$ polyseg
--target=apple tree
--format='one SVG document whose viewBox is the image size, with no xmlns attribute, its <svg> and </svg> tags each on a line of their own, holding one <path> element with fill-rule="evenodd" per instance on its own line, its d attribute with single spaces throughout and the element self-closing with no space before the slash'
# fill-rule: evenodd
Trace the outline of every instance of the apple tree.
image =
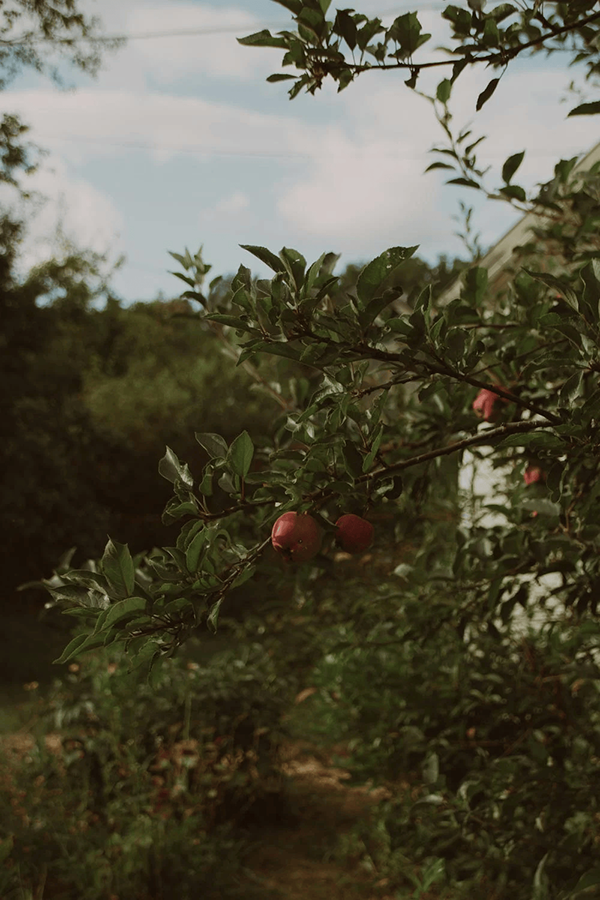
<svg viewBox="0 0 600 900">
<path fill-rule="evenodd" d="M 484 889 L 525 899 L 578 897 L 600 881 L 594 865 L 600 840 L 598 667 L 600 387 L 600 276 L 598 166 L 581 173 L 575 159 L 558 161 L 553 178 L 534 193 L 514 183 L 523 154 L 509 156 L 502 169 L 502 184 L 489 187 L 468 132 L 454 134 L 449 106 L 453 85 L 468 66 L 495 69 L 498 76 L 483 84 L 476 107 L 490 101 L 503 71 L 519 55 L 567 50 L 595 84 L 599 15 L 594 2 L 501 4 L 487 12 L 482 2 L 443 9 L 453 35 L 447 58 L 420 59 L 428 40 L 415 13 L 402 14 L 389 26 L 348 9 L 329 13 L 328 0 L 280 0 L 293 16 L 295 30 L 251 35 L 241 43 L 284 50 L 283 65 L 299 71 L 271 76 L 270 81 L 293 81 L 290 95 L 317 90 L 328 76 L 342 89 L 372 69 L 402 69 L 412 90 L 426 67 L 446 73 L 431 99 L 449 144 L 440 151 L 454 181 L 539 215 L 530 241 L 514 255 L 504 285 L 490 283 L 485 267 L 470 265 L 452 299 L 426 285 L 404 292 L 401 274 L 418 248 L 391 246 L 362 268 L 354 284 L 341 291 L 334 252 L 308 262 L 297 249 L 242 246 L 272 271 L 270 279 L 256 279 L 243 263 L 225 296 L 216 279 L 206 284 L 207 267 L 200 253 L 173 254 L 199 317 L 227 340 L 238 365 L 251 364 L 259 389 L 279 396 L 280 414 L 258 442 L 242 431 L 231 443 L 216 433 L 196 432 L 205 462 L 194 471 L 168 447 L 158 469 L 174 488 L 162 518 L 174 528 L 173 544 L 132 557 L 126 545 L 109 539 L 102 559 L 74 570 L 67 560 L 45 584 L 56 603 L 82 624 L 60 661 L 122 641 L 134 666 L 146 666 L 152 680 L 161 666 L 151 667 L 200 632 L 209 642 L 232 598 L 254 590 L 265 598 L 283 598 L 289 622 L 311 621 L 318 665 L 312 670 L 328 689 L 337 684 L 339 727 L 358 730 L 355 758 L 365 775 L 385 780 L 422 766 L 412 801 L 397 792 L 381 815 L 381 869 L 400 887 L 407 881 L 424 891 L 435 882 L 454 885 L 457 898 Z M 503 475 L 496 495 L 473 504 L 458 475 L 467 452 Z M 537 633 L 514 630 L 515 618 L 553 602 Z M 247 614 L 248 633 L 265 634 L 254 606 Z M 579 116 L 600 110 L 595 100 L 571 111 Z M 348 517 L 361 530 L 344 533 Z M 276 378 L 278 360 L 287 377 Z"/>
</svg>

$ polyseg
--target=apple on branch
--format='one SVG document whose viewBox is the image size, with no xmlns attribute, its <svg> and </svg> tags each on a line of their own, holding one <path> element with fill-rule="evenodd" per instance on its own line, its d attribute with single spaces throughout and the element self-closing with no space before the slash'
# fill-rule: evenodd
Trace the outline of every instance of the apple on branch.
<svg viewBox="0 0 600 900">
<path fill-rule="evenodd" d="M 295 562 L 305 562 L 310 560 L 319 552 L 322 542 L 322 530 L 315 519 L 306 513 L 301 514 L 291 511 L 283 514 L 275 522 L 272 529 L 271 538 L 274 549 L 288 561 Z"/>
<path fill-rule="evenodd" d="M 335 524 L 337 528 L 336 540 L 343 550 L 348 553 L 359 553 L 365 551 L 372 544 L 374 532 L 373 525 L 362 517 L 354 514 L 345 514 L 340 517 Z"/>
</svg>

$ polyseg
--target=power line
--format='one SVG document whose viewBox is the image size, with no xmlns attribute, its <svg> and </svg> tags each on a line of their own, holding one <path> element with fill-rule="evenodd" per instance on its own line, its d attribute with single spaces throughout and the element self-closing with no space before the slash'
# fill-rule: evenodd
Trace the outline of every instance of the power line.
<svg viewBox="0 0 600 900">
<path fill-rule="evenodd" d="M 223 26 L 215 28 L 202 28 L 168 31 L 146 32 L 130 34 L 120 34 L 97 36 L 82 36 L 75 38 L 25 38 L 2 42 L 11 45 L 18 45 L 36 43 L 70 44 L 81 41 L 93 43 L 103 43 L 107 42 L 184 37 L 211 36 L 232 33 L 245 33 L 249 29 L 266 30 L 284 30 L 290 28 L 290 22 L 256 24 L 246 23 L 235 26 Z M 381 17 L 393 13 L 380 13 Z M 438 7 L 441 11 L 444 7 Z"/>
<path fill-rule="evenodd" d="M 168 31 L 146 32 L 139 33 L 73 37 L 69 38 L 25 37 L 20 39 L 0 41 L 0 45 L 4 44 L 11 46 L 36 43 L 71 44 L 83 41 L 94 43 L 105 43 L 117 41 L 124 41 L 184 37 L 212 36 L 222 34 L 245 32 L 250 28 L 254 28 L 258 30 L 289 29 L 291 22 L 280 23 L 267 23 L 259 24 L 245 23 L 236 25 Z M 374 14 L 373 18 L 377 17 L 384 18 L 391 15 L 397 15 L 409 12 L 418 12 L 442 11 L 447 7 L 437 4 L 426 4 L 415 9 L 411 6 L 391 9 Z"/>
<path fill-rule="evenodd" d="M 313 158 L 314 154 L 301 151 L 280 151 L 268 149 L 244 150 L 193 145 L 185 146 L 170 144 L 155 144 L 139 141 L 113 141 L 84 136 L 40 135 L 35 136 L 43 141 L 76 142 L 90 143 L 101 146 L 135 150 L 160 151 L 170 151 L 176 153 L 188 153 L 209 156 L 264 158 L 277 158 L 308 159 Z M 561 149 L 534 149 L 526 151 L 526 159 L 556 158 L 561 154 L 571 153 L 577 155 L 580 151 L 573 148 Z M 421 153 L 399 153 L 391 152 L 375 154 L 369 158 L 392 158 L 400 160 L 413 161 L 421 160 L 428 151 Z M 481 154 L 480 159 L 505 159 L 505 153 L 495 153 Z M 334 153 L 335 158 L 352 158 L 354 153 Z"/>
</svg>

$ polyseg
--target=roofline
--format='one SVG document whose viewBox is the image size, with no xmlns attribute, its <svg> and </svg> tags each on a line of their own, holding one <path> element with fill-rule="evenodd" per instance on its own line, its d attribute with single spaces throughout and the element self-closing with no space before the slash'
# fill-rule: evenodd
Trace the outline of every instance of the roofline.
<svg viewBox="0 0 600 900">
<path fill-rule="evenodd" d="M 522 243 L 535 224 L 541 221 L 541 217 L 533 212 L 528 212 L 500 238 L 478 263 L 478 265 L 488 270 L 488 277 L 492 278 L 502 270 L 510 258 L 516 246 Z M 573 172 L 586 170 L 600 160 L 600 143 L 597 143 L 591 150 L 576 163 Z M 438 297 L 438 303 L 443 304 L 457 298 L 460 294 L 463 276 L 461 275 Z"/>
</svg>

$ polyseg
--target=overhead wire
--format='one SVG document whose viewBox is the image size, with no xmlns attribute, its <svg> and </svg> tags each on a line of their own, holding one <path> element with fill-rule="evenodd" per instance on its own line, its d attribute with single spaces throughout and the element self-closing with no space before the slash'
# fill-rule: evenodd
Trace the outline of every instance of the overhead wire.
<svg viewBox="0 0 600 900">
<path fill-rule="evenodd" d="M 93 42 L 104 42 L 155 39 L 178 37 L 211 36 L 222 34 L 245 32 L 249 29 L 268 30 L 290 28 L 290 21 L 285 22 L 249 23 L 241 23 L 237 25 L 227 25 L 215 27 L 204 27 L 181 30 L 149 32 L 145 32 L 129 34 L 95 35 L 59 38 L 41 38 L 24 37 L 20 39 L 0 42 L 15 45 L 27 43 L 70 43 L 82 41 Z M 411 7 L 399 9 L 388 10 L 374 14 L 374 16 L 385 17 L 396 14 L 411 11 L 442 11 L 445 7 L 438 4 L 422 6 L 415 10 Z"/>
<path fill-rule="evenodd" d="M 186 153 L 204 156 L 216 156 L 229 157 L 311 159 L 315 155 L 305 151 L 257 149 L 253 150 L 229 149 L 191 145 L 154 144 L 141 141 L 114 141 L 84 136 L 44 135 L 43 133 L 36 136 L 42 141 L 72 142 L 79 142 L 95 144 L 99 146 L 125 149 L 150 151 L 157 152 Z M 527 150 L 527 158 L 555 158 L 559 154 L 577 154 L 584 152 L 573 148 L 555 149 L 535 149 Z M 423 159 L 422 153 L 399 153 L 391 152 L 373 154 L 368 158 L 391 158 L 407 161 L 417 161 Z M 504 159 L 506 154 L 502 152 L 480 154 L 480 160 Z M 356 155 L 351 152 L 332 154 L 336 158 L 350 158 Z"/>
<path fill-rule="evenodd" d="M 118 41 L 124 41 L 186 37 L 212 36 L 222 34 L 246 32 L 250 29 L 266 30 L 281 29 L 286 29 L 290 27 L 290 21 L 285 22 L 249 23 L 241 23 L 237 25 L 226 25 L 215 27 L 204 27 L 179 30 L 106 35 L 90 35 L 58 38 L 25 36 L 21 39 L 7 40 L 0 40 L 0 45 L 15 46 L 34 43 L 71 44 L 83 41 L 94 43 L 106 43 Z M 416 8 L 412 5 L 387 10 L 372 14 L 372 18 L 379 17 L 384 18 L 388 16 L 403 14 L 409 12 L 441 12 L 447 7 L 439 4 L 424 4 Z"/>
</svg>

